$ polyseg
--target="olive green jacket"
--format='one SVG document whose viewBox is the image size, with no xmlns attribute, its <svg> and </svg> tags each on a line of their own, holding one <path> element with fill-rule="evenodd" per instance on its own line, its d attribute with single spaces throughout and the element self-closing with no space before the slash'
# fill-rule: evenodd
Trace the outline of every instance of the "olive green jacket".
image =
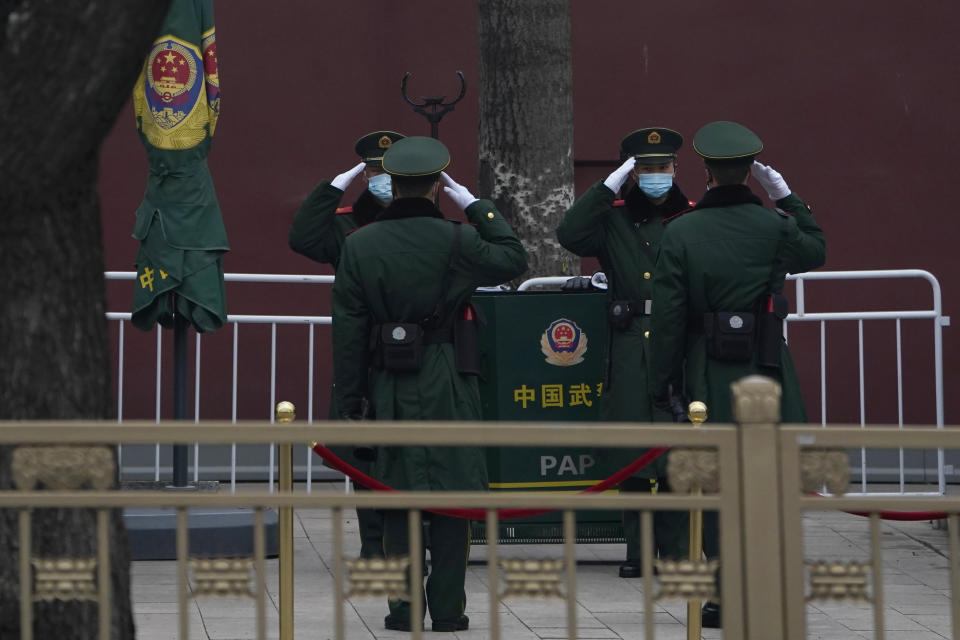
<svg viewBox="0 0 960 640">
<path fill-rule="evenodd" d="M 389 322 L 419 323 L 433 313 L 441 296 L 443 274 L 450 264 L 452 273 L 440 306 L 441 328 L 452 326 L 453 319 L 478 286 L 498 284 L 521 275 L 526 269 L 526 254 L 519 240 L 490 201 L 480 200 L 467 207 L 466 216 L 473 226 L 446 221 L 431 200 L 423 198 L 402 198 L 391 203 L 374 224 L 363 227 L 346 237 L 333 291 L 333 356 L 336 401 L 344 416 L 360 414 L 361 398 L 368 397 L 377 420 L 478 420 L 481 416 L 477 380 L 456 372 L 452 343 L 426 344 L 420 371 L 407 374 L 374 369 L 368 376 L 369 338 L 372 325 Z M 431 490 L 487 490 L 487 480 L 483 450 L 475 447 L 381 447 L 373 469 L 376 478 L 398 489 Z M 460 234 L 459 250 L 451 263 L 454 233 Z"/>
<path fill-rule="evenodd" d="M 322 181 L 310 193 L 296 213 L 288 235 L 289 247 L 297 253 L 321 263 L 330 264 L 336 270 L 340 257 L 341 249 L 346 235 L 358 227 L 371 223 L 384 210 L 384 205 L 367 190 L 362 193 L 351 207 L 339 207 L 344 192 L 327 181 Z"/>
<path fill-rule="evenodd" d="M 580 256 L 598 258 L 609 284 L 609 300 L 648 300 L 652 298 L 652 278 L 655 271 L 655 259 L 663 229 L 662 220 L 688 208 L 691 204 L 675 184 L 664 203 L 655 206 L 638 188 L 632 189 L 624 200 L 615 202 L 613 192 L 599 181 L 592 186 L 570 207 L 556 232 L 562 246 Z M 648 390 L 648 381 L 653 368 L 649 356 L 650 316 L 635 316 L 627 330 L 611 330 L 606 381 L 601 398 L 601 418 L 610 421 L 660 421 L 672 419 L 669 414 L 654 409 Z"/>
<path fill-rule="evenodd" d="M 329 264 L 336 270 L 346 235 L 356 228 L 370 223 L 384 210 L 385 206 L 366 189 L 350 207 L 339 207 L 344 192 L 327 181 L 321 181 L 308 196 L 296 213 L 288 235 L 289 246 L 293 251 L 320 263 Z M 370 471 L 370 462 L 356 458 L 353 454 L 354 447 L 349 445 L 330 446 L 333 453 L 356 468 L 366 473 Z M 340 419 L 341 414 L 336 405 L 335 395 L 332 388 L 327 418 L 333 420 Z"/>
<path fill-rule="evenodd" d="M 771 287 L 774 292 L 782 291 L 786 273 L 799 273 L 821 266 L 825 260 L 825 239 L 810 210 L 798 196 L 791 194 L 775 203 L 782 213 L 766 208 L 745 184 L 711 189 L 696 207 L 668 222 L 663 234 L 654 282 L 653 351 L 657 367 L 652 389 L 656 397 L 665 395 L 668 384 L 677 384 L 683 378 L 689 400 L 701 400 L 707 404 L 710 422 L 732 422 L 730 384 L 743 376 L 759 373 L 777 378 L 783 386 L 782 417 L 785 422 L 803 422 L 806 416 L 795 370 L 785 342 L 781 346 L 782 363 L 779 370 L 762 369 L 753 362 L 724 362 L 707 357 L 703 326 L 705 313 L 723 311 L 754 311 L 759 300 Z"/>
</svg>

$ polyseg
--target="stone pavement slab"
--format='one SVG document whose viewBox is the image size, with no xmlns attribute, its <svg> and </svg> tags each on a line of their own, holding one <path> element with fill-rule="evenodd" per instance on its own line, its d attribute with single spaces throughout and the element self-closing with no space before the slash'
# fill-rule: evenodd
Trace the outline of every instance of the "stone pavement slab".
<svg viewBox="0 0 960 640">
<path fill-rule="evenodd" d="M 932 527 L 929 522 L 885 522 L 882 527 L 885 640 L 939 640 L 950 638 L 952 619 L 946 530 Z M 618 578 L 618 565 L 625 552 L 624 544 L 577 544 L 577 638 L 638 640 L 644 637 L 643 580 Z M 325 510 L 299 510 L 295 520 L 295 638 L 333 639 L 333 565 L 331 519 Z M 177 637 L 176 575 L 174 561 L 143 561 L 132 563 L 132 592 L 138 639 L 171 640 Z M 808 513 L 803 520 L 806 559 L 867 561 L 870 547 L 869 521 L 846 513 Z M 558 640 L 567 638 L 565 601 L 509 598 L 497 603 L 503 640 Z M 252 600 L 201 599 L 189 603 L 191 640 L 243 640 L 255 637 L 255 608 Z M 874 638 L 874 619 L 870 605 L 819 601 L 807 604 L 807 638 L 827 640 Z M 428 615 L 424 637 L 475 640 L 490 638 L 485 546 L 473 546 L 466 584 L 469 631 L 437 634 L 430 631 Z M 344 606 L 347 640 L 409 639 L 410 634 L 383 629 L 386 604 L 382 599 L 349 599 Z M 656 640 L 686 640 L 684 601 L 656 601 L 653 612 Z M 268 560 L 268 638 L 278 638 L 278 561 Z M 562 545 L 500 545 L 501 557 L 545 558 L 562 556 Z M 347 512 L 344 517 L 346 554 L 355 557 L 360 550 L 355 514 Z M 703 639 L 723 638 L 721 630 L 703 630 Z"/>
</svg>

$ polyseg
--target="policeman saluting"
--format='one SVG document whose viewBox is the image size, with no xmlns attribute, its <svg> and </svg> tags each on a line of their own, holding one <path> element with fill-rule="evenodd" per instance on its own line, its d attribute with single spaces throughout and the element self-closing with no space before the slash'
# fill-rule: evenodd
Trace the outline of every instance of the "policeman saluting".
<svg viewBox="0 0 960 640">
<path fill-rule="evenodd" d="M 382 170 L 382 156 L 395 142 L 404 138 L 402 134 L 393 131 L 377 130 L 358 138 L 354 148 L 361 161 L 351 169 L 329 180 L 322 180 L 307 197 L 297 212 L 290 229 L 288 241 L 292 250 L 317 262 L 329 264 L 336 270 L 345 238 L 350 231 L 374 221 L 392 199 L 390 176 Z M 358 509 L 357 514 L 361 544 L 360 557 L 383 557 L 382 533 L 383 519 L 381 511 L 370 509 Z M 331 448 L 335 454 L 362 472 L 370 473 L 370 461 L 355 458 L 353 446 L 335 446 Z M 351 206 L 339 207 L 346 188 L 361 174 L 367 186 Z M 332 388 L 329 415 L 330 420 L 341 419 Z M 363 491 L 364 486 L 357 484 L 355 489 Z"/>
<path fill-rule="evenodd" d="M 289 232 L 289 243 L 292 250 L 317 262 L 330 264 L 336 269 L 345 235 L 350 231 L 373 221 L 393 198 L 390 175 L 382 170 L 382 160 L 384 153 L 396 142 L 406 136 L 392 131 L 374 131 L 361 137 L 355 144 L 355 150 L 361 161 L 349 170 L 329 180 L 322 180 L 308 196 L 297 212 Z M 344 193 L 351 183 L 361 174 L 367 186 L 351 206 L 340 206 Z"/>
<path fill-rule="evenodd" d="M 620 145 L 621 166 L 603 181 L 592 186 L 569 209 L 556 233 L 562 246 L 578 255 L 598 258 L 609 283 L 608 317 L 610 326 L 609 363 L 601 404 L 601 419 L 609 421 L 673 421 L 672 415 L 653 406 L 648 385 L 653 362 L 649 357 L 651 328 L 652 280 L 664 219 L 692 206 L 675 182 L 677 153 L 684 140 L 679 132 L 663 127 L 637 129 L 624 137 Z M 687 513 L 663 511 L 654 513 L 654 550 L 664 559 L 685 559 L 688 553 Z M 639 512 L 627 511 L 623 515 L 627 559 L 618 571 L 621 578 L 638 578 L 642 576 Z M 621 484 L 620 491 L 650 491 L 652 483 L 658 483 L 661 490 L 668 490 L 665 474 L 666 455 Z M 635 450 L 630 453 L 630 461 L 643 453 Z M 622 189 L 623 199 L 614 199 Z"/>
<path fill-rule="evenodd" d="M 806 422 L 806 416 L 795 370 L 781 330 L 788 310 L 782 292 L 786 274 L 803 272 L 823 265 L 825 258 L 825 239 L 808 206 L 792 192 L 779 172 L 754 160 L 764 147 L 760 139 L 750 130 L 735 122 L 721 121 L 704 125 L 694 137 L 694 149 L 705 161 L 708 191 L 694 208 L 667 221 L 662 238 L 653 289 L 653 361 L 657 364 L 652 388 L 657 405 L 667 407 L 671 393 L 678 393 L 685 381 L 687 399 L 706 402 L 711 420 L 722 423 L 732 422 L 730 384 L 744 376 L 762 373 L 782 383 L 782 421 Z M 717 557 L 716 512 L 704 514 L 704 549 L 708 557 Z M 708 602 L 703 611 L 703 627 L 719 627 L 720 606 Z M 751 175 L 775 204 L 776 209 L 767 208 L 746 184 Z"/>
<path fill-rule="evenodd" d="M 456 348 L 457 322 L 465 320 L 464 308 L 477 285 L 495 285 L 521 275 L 527 268 L 523 246 L 491 201 L 478 199 L 442 172 L 450 162 L 449 151 L 434 138 L 408 137 L 393 144 L 383 157 L 383 169 L 391 175 L 394 199 L 372 224 L 360 228 L 346 237 L 333 291 L 333 354 L 336 400 L 345 418 L 361 415 L 363 398 L 368 397 L 377 420 L 480 420 L 480 402 L 475 373 Z M 379 480 L 400 490 L 488 490 L 484 451 L 476 447 L 389 446 L 378 449 L 372 474 Z M 431 519 L 431 570 L 425 590 L 433 631 L 455 631 L 468 629 L 464 583 L 469 547 L 469 521 L 433 514 L 424 514 Z M 383 541 L 387 557 L 408 555 L 407 511 L 386 511 Z M 386 629 L 409 630 L 421 620 L 411 620 L 410 602 L 395 599 L 385 620 Z M 442 176 L 445 192 L 474 226 L 447 221 L 435 204 Z M 420 588 L 422 577 L 413 577 L 415 588 Z"/>
</svg>

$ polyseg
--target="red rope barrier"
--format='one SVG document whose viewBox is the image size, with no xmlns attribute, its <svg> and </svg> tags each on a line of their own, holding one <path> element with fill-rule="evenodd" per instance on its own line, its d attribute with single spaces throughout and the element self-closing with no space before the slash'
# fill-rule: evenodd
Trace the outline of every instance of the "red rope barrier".
<svg viewBox="0 0 960 640">
<path fill-rule="evenodd" d="M 317 444 L 311 449 L 332 468 L 342 472 L 356 482 L 369 489 L 379 491 L 397 491 L 397 490 L 363 473 L 344 461 L 323 445 Z M 649 450 L 633 462 L 604 480 L 580 492 L 585 494 L 601 492 L 619 484 L 638 470 L 645 467 L 667 451 L 667 447 L 656 447 Z M 476 520 L 484 520 L 487 513 L 481 509 L 437 509 L 430 512 L 451 516 Z M 504 520 L 521 518 L 550 513 L 551 509 L 525 509 L 515 508 L 498 510 L 499 517 Z"/>
<path fill-rule="evenodd" d="M 398 491 L 393 488 L 378 481 L 348 464 L 323 445 L 318 444 L 313 446 L 313 451 L 334 469 L 340 471 L 368 489 L 382 491 Z M 601 492 L 619 484 L 638 470 L 645 467 L 668 450 L 664 447 L 657 447 L 649 450 L 641 457 L 604 480 L 580 492 L 585 494 Z M 880 511 L 880 519 L 894 521 L 916 521 L 946 519 L 948 515 L 945 511 L 934 511 L 905 512 L 900 511 Z M 479 520 L 486 519 L 485 511 L 481 509 L 437 509 L 430 512 L 468 519 Z M 524 518 L 549 513 L 549 509 L 515 509 L 497 510 L 501 520 Z M 845 512 L 859 517 L 870 517 L 870 512 Z M 828 497 L 814 491 L 813 496 Z"/>
<path fill-rule="evenodd" d="M 879 511 L 880 519 L 894 521 L 916 521 L 945 519 L 949 516 L 946 512 L 938 511 L 919 511 L 915 512 L 895 511 Z M 845 513 L 862 517 L 869 517 L 871 512 L 859 512 L 845 511 Z M 814 491 L 812 494 L 818 497 L 829 497 Z"/>
</svg>

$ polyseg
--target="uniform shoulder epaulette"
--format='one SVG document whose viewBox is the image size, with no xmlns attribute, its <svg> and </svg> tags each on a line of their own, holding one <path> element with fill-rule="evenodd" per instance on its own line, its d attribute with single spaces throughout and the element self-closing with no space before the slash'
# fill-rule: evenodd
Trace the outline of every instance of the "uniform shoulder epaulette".
<svg viewBox="0 0 960 640">
<path fill-rule="evenodd" d="M 336 209 L 334 213 L 337 214 L 346 214 L 353 213 L 353 207 L 351 206 L 343 206 L 345 207 L 340 207 Z"/>
<path fill-rule="evenodd" d="M 624 199 L 618 199 L 620 200 L 615 200 L 612 205 L 614 207 L 621 207 L 625 206 L 626 203 Z"/>
</svg>

